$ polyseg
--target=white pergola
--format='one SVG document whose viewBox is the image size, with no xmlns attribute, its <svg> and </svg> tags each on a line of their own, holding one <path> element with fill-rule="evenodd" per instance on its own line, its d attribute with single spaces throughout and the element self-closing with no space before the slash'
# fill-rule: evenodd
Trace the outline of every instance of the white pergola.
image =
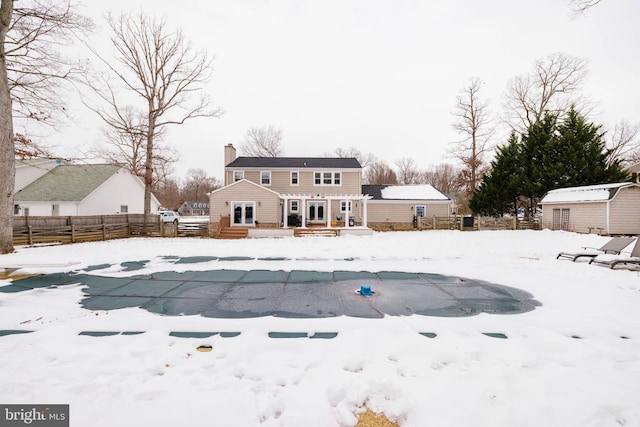
<svg viewBox="0 0 640 427">
<path fill-rule="evenodd" d="M 301 204 L 302 222 L 301 227 L 306 229 L 306 218 L 307 202 L 310 200 L 327 201 L 327 212 L 326 216 L 327 222 L 327 228 L 333 228 L 331 224 L 331 202 L 336 200 L 341 201 L 345 201 L 347 210 L 345 213 L 345 228 L 349 228 L 349 218 L 351 217 L 353 204 L 348 202 L 360 201 L 362 212 L 362 226 L 367 227 L 367 201 L 373 196 L 362 194 L 350 194 L 322 195 L 318 194 L 314 195 L 310 194 L 280 194 L 281 199 L 284 200 L 284 206 L 283 221 L 284 227 L 288 227 L 289 201 L 294 200 L 299 200 Z"/>
</svg>

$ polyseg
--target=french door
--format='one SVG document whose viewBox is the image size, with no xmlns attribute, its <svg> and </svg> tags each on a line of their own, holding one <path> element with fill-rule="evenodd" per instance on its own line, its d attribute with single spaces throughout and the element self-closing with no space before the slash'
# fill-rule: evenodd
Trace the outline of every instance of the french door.
<svg viewBox="0 0 640 427">
<path fill-rule="evenodd" d="M 324 222 L 325 220 L 326 202 L 322 201 L 309 201 L 307 204 L 307 219 L 311 222 Z"/>
<path fill-rule="evenodd" d="M 255 202 L 232 202 L 232 226 L 255 226 Z"/>
</svg>

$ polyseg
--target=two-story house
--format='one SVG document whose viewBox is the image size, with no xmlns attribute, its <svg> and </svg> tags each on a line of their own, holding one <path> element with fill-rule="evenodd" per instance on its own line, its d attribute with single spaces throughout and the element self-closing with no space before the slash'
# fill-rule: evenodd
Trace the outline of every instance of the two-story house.
<svg viewBox="0 0 640 427">
<path fill-rule="evenodd" d="M 361 193 L 362 185 L 362 168 L 356 158 L 284 157 L 236 157 L 236 151 L 231 143 L 225 146 L 225 158 L 224 187 L 210 193 L 210 214 L 212 229 L 216 227 L 221 217 L 229 216 L 230 227 L 289 228 L 296 225 L 302 228 L 315 227 L 368 230 L 367 225 L 367 201 L 372 197 Z"/>
</svg>

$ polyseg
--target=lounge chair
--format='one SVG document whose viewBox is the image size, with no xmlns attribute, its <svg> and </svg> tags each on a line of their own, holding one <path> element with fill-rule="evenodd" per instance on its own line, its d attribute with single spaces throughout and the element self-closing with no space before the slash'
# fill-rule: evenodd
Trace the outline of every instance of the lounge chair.
<svg viewBox="0 0 640 427">
<path fill-rule="evenodd" d="M 590 259 L 589 264 L 593 263 L 597 264 L 608 265 L 612 270 L 618 265 L 630 266 L 633 265 L 640 265 L 640 238 L 638 238 L 632 248 L 630 252 L 622 251 L 618 254 L 602 254 Z"/>
<path fill-rule="evenodd" d="M 592 259 L 602 254 L 610 254 L 617 255 L 633 241 L 634 237 L 615 237 L 599 248 L 582 247 L 582 251 L 572 252 L 560 252 L 555 259 L 564 258 L 569 258 L 575 262 L 578 258 L 587 257 Z"/>
</svg>

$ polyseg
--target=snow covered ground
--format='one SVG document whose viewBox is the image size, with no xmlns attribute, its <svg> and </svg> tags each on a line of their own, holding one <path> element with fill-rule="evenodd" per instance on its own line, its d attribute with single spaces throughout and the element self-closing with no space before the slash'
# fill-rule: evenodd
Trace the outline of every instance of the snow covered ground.
<svg viewBox="0 0 640 427">
<path fill-rule="evenodd" d="M 37 331 L 0 337 L 0 404 L 70 404 L 71 426 L 353 426 L 364 404 L 405 426 L 640 426 L 640 276 L 637 271 L 613 270 L 585 263 L 554 259 L 559 251 L 602 245 L 609 238 L 554 231 L 430 231 L 376 233 L 372 236 L 318 237 L 238 240 L 188 239 L 134 239 L 47 247 L 19 248 L 16 253 L 0 256 L 0 264 L 79 262 L 72 267 L 31 269 L 46 273 L 76 270 L 99 264 L 115 265 L 99 274 L 121 277 L 160 271 L 231 269 L 394 271 L 434 273 L 479 279 L 528 291 L 543 305 L 528 313 L 515 315 L 482 315 L 457 318 L 413 316 L 372 319 L 342 317 L 319 319 L 289 319 L 270 317 L 246 319 L 217 319 L 194 316 L 168 317 L 133 308 L 105 312 L 82 309 L 83 289 L 75 285 L 13 293 L 0 293 L 0 330 L 21 329 Z M 257 258 L 245 261 L 213 261 L 195 264 L 173 264 L 169 256 L 245 256 Z M 270 331 L 301 332 L 339 332 L 335 339 L 268 338 Z M 170 331 L 241 331 L 237 337 L 183 338 L 169 336 Z M 146 331 L 142 334 L 96 337 L 77 335 L 81 331 Z M 144 269 L 127 273 L 118 267 L 121 262 L 148 260 Z M 284 257 L 282 261 L 259 261 L 258 257 Z M 201 344 L 212 345 L 212 352 L 196 351 Z M 483 333 L 504 333 L 508 339 L 494 338 Z M 434 332 L 435 338 L 426 337 L 419 332 Z M 0 280 L 0 286 L 10 285 L 12 280 Z"/>
</svg>

